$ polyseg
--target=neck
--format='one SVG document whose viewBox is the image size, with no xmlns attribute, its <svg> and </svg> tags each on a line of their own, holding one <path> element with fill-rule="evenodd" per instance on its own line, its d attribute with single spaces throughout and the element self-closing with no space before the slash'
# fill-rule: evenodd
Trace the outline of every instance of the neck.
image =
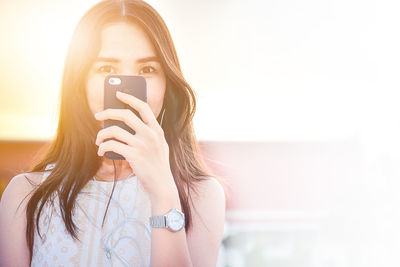
<svg viewBox="0 0 400 267">
<path fill-rule="evenodd" d="M 103 156 L 101 160 L 101 164 L 96 174 L 96 176 L 102 179 L 103 180 L 112 181 L 114 180 L 114 176 L 115 174 L 115 180 L 120 180 L 124 179 L 130 175 L 133 171 L 130 166 L 128 162 L 125 160 L 114 160 L 116 173 L 114 174 L 114 167 L 113 160 L 107 159 L 107 158 Z"/>
</svg>

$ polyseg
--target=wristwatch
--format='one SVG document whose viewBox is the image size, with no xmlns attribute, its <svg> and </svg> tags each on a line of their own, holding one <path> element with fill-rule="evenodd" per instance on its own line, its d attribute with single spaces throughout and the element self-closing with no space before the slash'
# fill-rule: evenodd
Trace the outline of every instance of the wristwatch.
<svg viewBox="0 0 400 267">
<path fill-rule="evenodd" d="M 184 227 L 185 223 L 185 220 L 184 213 L 180 211 L 175 208 L 172 208 L 169 212 L 163 215 L 159 216 L 152 216 L 149 218 L 151 227 L 162 228 L 168 228 L 171 232 L 176 232 L 180 230 Z"/>
</svg>

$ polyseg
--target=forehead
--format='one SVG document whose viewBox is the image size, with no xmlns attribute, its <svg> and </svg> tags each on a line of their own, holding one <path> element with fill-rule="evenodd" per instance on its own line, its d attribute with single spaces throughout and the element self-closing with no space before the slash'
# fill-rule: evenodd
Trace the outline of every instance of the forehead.
<svg viewBox="0 0 400 267">
<path fill-rule="evenodd" d="M 101 57 L 112 57 L 120 59 L 134 60 L 138 58 L 152 56 L 156 56 L 156 51 L 150 39 L 144 30 L 137 24 L 129 22 L 118 22 L 114 23 L 111 23 L 104 26 L 101 32 L 101 47 L 98 56 Z"/>
</svg>

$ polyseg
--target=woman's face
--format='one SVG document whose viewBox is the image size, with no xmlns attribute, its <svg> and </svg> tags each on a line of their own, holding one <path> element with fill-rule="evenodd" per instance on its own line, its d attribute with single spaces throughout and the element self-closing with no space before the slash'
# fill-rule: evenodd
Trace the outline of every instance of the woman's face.
<svg viewBox="0 0 400 267">
<path fill-rule="evenodd" d="M 136 24 L 125 22 L 117 22 L 104 27 L 101 33 L 101 46 L 100 51 L 88 74 L 86 89 L 88 103 L 93 114 L 104 109 L 104 79 L 107 74 L 137 75 L 142 76 L 146 79 L 147 89 L 147 101 L 156 118 L 161 110 L 166 87 L 166 78 L 160 63 L 156 56 L 156 52 L 150 40 L 144 31 Z"/>
</svg>

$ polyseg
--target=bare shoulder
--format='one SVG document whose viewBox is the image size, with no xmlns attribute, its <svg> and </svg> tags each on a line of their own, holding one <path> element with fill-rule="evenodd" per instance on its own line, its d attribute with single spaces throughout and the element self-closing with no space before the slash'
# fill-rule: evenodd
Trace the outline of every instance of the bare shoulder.
<svg viewBox="0 0 400 267">
<path fill-rule="evenodd" d="M 9 205 L 11 201 L 15 200 L 20 200 L 33 190 L 36 186 L 40 184 L 43 172 L 33 172 L 31 173 L 22 173 L 18 174 L 11 178 L 2 195 L 1 202 L 7 201 Z"/>
<path fill-rule="evenodd" d="M 39 184 L 43 175 L 43 172 L 31 172 L 29 173 L 21 173 L 16 175 L 12 178 L 11 179 L 9 185 L 12 184 L 25 185 L 26 183 L 31 184 L 27 181 L 30 180 L 36 184 Z"/>
<path fill-rule="evenodd" d="M 25 216 L 26 205 L 31 195 L 36 187 L 41 181 L 42 172 L 37 172 L 33 173 L 22 173 L 14 176 L 10 181 L 2 195 L 0 203 L 0 266 L 29 266 L 29 251 L 27 246 L 25 234 L 26 232 L 26 214 Z"/>
<path fill-rule="evenodd" d="M 225 192 L 223 187 L 221 183 L 214 177 L 208 177 L 208 178 L 197 183 L 196 184 L 196 189 L 197 193 L 195 197 L 200 198 L 207 196 L 221 197 L 225 198 Z"/>
<path fill-rule="evenodd" d="M 225 192 L 223 187 L 219 181 L 214 177 L 209 177 L 201 182 L 196 183 L 196 189 L 194 194 L 191 194 L 192 200 L 190 204 L 194 209 L 193 216 L 193 220 L 194 224 L 198 223 L 204 219 L 202 218 L 215 218 L 208 223 L 213 223 L 220 224 L 224 219 L 226 205 Z"/>
<path fill-rule="evenodd" d="M 11 187 L 26 187 L 30 188 L 33 185 L 38 185 L 41 181 L 43 174 L 43 172 L 33 172 L 31 173 L 22 173 L 18 174 L 11 178 L 10 182 L 9 183 L 6 188 Z"/>
</svg>

